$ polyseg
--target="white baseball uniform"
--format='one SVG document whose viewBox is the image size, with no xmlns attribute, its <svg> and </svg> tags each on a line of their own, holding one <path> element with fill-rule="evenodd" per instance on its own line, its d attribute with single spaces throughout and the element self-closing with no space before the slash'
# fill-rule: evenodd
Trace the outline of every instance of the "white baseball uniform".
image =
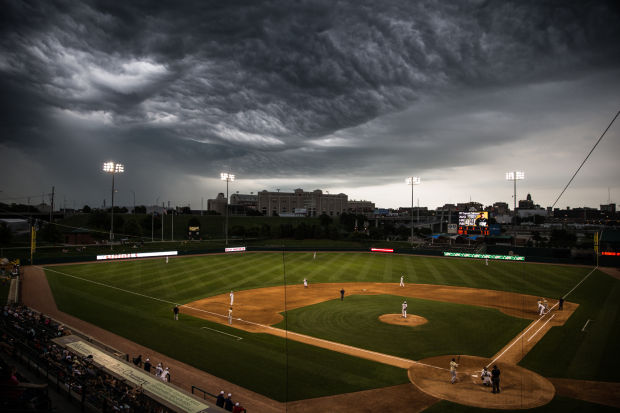
<svg viewBox="0 0 620 413">
<path fill-rule="evenodd" d="M 404 284 L 404 276 L 401 276 L 400 281 L 400 286 L 402 287 L 406 286 Z"/>
<path fill-rule="evenodd" d="M 407 306 L 408 306 L 406 301 L 402 303 L 402 317 L 407 318 Z"/>
<path fill-rule="evenodd" d="M 234 302 L 234 294 L 232 290 L 229 295 L 230 295 L 230 305 L 232 306 Z"/>
</svg>

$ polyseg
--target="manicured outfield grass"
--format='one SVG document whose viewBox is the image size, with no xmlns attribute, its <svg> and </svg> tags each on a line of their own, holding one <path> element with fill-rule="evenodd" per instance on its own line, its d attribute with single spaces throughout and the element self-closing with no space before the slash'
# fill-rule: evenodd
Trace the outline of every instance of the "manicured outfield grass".
<svg viewBox="0 0 620 413">
<path fill-rule="evenodd" d="M 529 324 L 530 320 L 521 319 L 508 316 L 494 309 L 434 301 L 408 298 L 408 314 L 424 316 L 429 323 L 415 327 L 385 324 L 378 319 L 379 315 L 399 312 L 403 298 L 390 295 L 379 295 L 375 296 L 347 296 L 344 301 L 333 300 L 289 311 L 287 321 L 289 330 L 337 342 L 410 359 L 417 360 L 432 356 L 448 354 L 464 354 L 491 357 Z M 502 326 L 492 334 L 488 326 Z M 284 321 L 276 326 L 284 328 Z"/>
<path fill-rule="evenodd" d="M 182 315 L 179 322 L 172 321 L 172 303 L 184 303 L 229 291 L 287 284 L 300 284 L 305 276 L 311 283 L 328 282 L 397 282 L 402 274 L 406 274 L 406 282 L 453 285 L 511 291 L 557 298 L 572 288 L 591 269 L 585 268 L 492 261 L 487 268 L 483 261 L 356 253 L 319 253 L 314 261 L 312 253 L 280 253 L 276 252 L 172 258 L 167 265 L 163 259 L 72 265 L 47 268 L 46 272 L 59 308 L 64 311 L 215 375 L 278 400 L 293 400 L 388 386 L 409 381 L 404 370 L 359 359 L 266 335 L 245 333 L 239 330 Z M 618 281 L 608 282 L 606 276 L 598 276 L 582 285 L 589 287 L 568 299 L 600 306 L 617 287 Z M 445 346 L 445 352 L 459 354 L 492 353 L 502 339 L 485 350 L 469 338 L 451 342 L 444 332 L 434 345 Z M 548 346 L 546 337 L 535 348 L 546 347 L 547 362 L 569 365 L 575 360 L 581 362 L 591 356 L 582 352 L 558 351 L 556 347 Z M 613 341 L 589 348 L 600 348 L 600 360 L 614 360 L 619 338 L 615 335 L 604 337 Z M 514 336 L 516 325 L 500 323 L 486 326 L 488 334 Z M 407 343 L 411 332 L 401 328 L 394 331 L 393 341 Z M 390 309 L 384 312 L 399 312 L 401 298 L 385 296 Z M 410 314 L 425 311 L 424 301 L 410 303 Z M 243 337 L 241 341 L 201 328 L 207 327 Z M 566 331 L 563 343 L 578 332 L 571 329 Z M 593 370 L 593 378 L 603 376 L 598 365 Z M 377 351 L 396 351 L 386 346 L 377 344 Z M 447 325 L 455 320 L 440 320 L 434 322 Z M 597 321 L 592 327 L 595 333 L 601 324 Z M 541 366 L 535 361 L 533 365 L 538 372 Z M 367 302 L 362 300 L 359 307 L 365 306 Z M 310 325 L 310 320 L 304 320 L 303 324 Z"/>
</svg>

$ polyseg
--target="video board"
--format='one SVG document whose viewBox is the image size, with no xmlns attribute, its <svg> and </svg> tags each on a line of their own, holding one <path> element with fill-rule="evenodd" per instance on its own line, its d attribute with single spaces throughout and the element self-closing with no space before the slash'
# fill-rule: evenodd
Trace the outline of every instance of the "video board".
<svg viewBox="0 0 620 413">
<path fill-rule="evenodd" d="M 459 225 L 458 232 L 459 234 L 482 235 L 489 235 L 489 217 L 487 211 L 459 211 Z"/>
</svg>

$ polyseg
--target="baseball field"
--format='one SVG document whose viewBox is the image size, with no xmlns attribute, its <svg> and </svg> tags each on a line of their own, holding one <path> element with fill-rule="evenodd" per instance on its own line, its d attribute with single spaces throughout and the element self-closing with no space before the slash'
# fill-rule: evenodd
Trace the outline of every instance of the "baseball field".
<svg viewBox="0 0 620 413">
<path fill-rule="evenodd" d="M 474 411 L 472 406 L 508 409 L 534 408 L 555 411 L 614 409 L 614 401 L 595 404 L 553 390 L 561 383 L 618 383 L 620 331 L 620 280 L 592 268 L 513 262 L 473 260 L 367 253 L 328 253 L 276 252 L 182 257 L 115 262 L 81 264 L 45 267 L 45 272 L 59 309 L 142 345 L 272 399 L 289 402 L 413 383 L 442 402 L 434 403 L 427 411 Z M 505 403 L 480 395 L 481 385 L 473 376 L 487 363 L 499 364 L 506 378 Z M 461 364 L 457 386 L 450 387 L 447 362 L 456 356 Z M 543 317 L 538 316 L 536 304 L 543 297 L 553 309 Z M 182 311 L 179 321 L 173 321 L 172 309 L 177 303 Z M 235 293 L 231 324 L 228 319 L 231 289 Z M 401 318 L 401 304 L 408 302 L 408 320 Z M 557 299 L 567 294 L 563 311 L 557 311 Z M 511 376 L 527 385 L 510 386 Z M 468 402 L 472 398 L 482 400 L 478 404 Z M 303 285 L 304 277 L 310 282 L 306 289 Z M 401 275 L 406 286 L 398 286 Z"/>
</svg>

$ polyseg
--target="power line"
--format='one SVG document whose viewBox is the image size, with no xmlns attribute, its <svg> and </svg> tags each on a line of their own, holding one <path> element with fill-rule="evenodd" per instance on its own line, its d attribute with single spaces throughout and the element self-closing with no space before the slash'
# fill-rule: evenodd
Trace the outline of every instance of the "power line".
<svg viewBox="0 0 620 413">
<path fill-rule="evenodd" d="M 615 121 L 620 114 L 619 110 L 614 117 L 605 130 L 599 138 L 586 157 L 571 178 L 559 195 L 553 204 L 551 208 L 553 209 L 559 200 L 578 173 L 585 163 L 596 147 L 600 142 Z"/>
</svg>

